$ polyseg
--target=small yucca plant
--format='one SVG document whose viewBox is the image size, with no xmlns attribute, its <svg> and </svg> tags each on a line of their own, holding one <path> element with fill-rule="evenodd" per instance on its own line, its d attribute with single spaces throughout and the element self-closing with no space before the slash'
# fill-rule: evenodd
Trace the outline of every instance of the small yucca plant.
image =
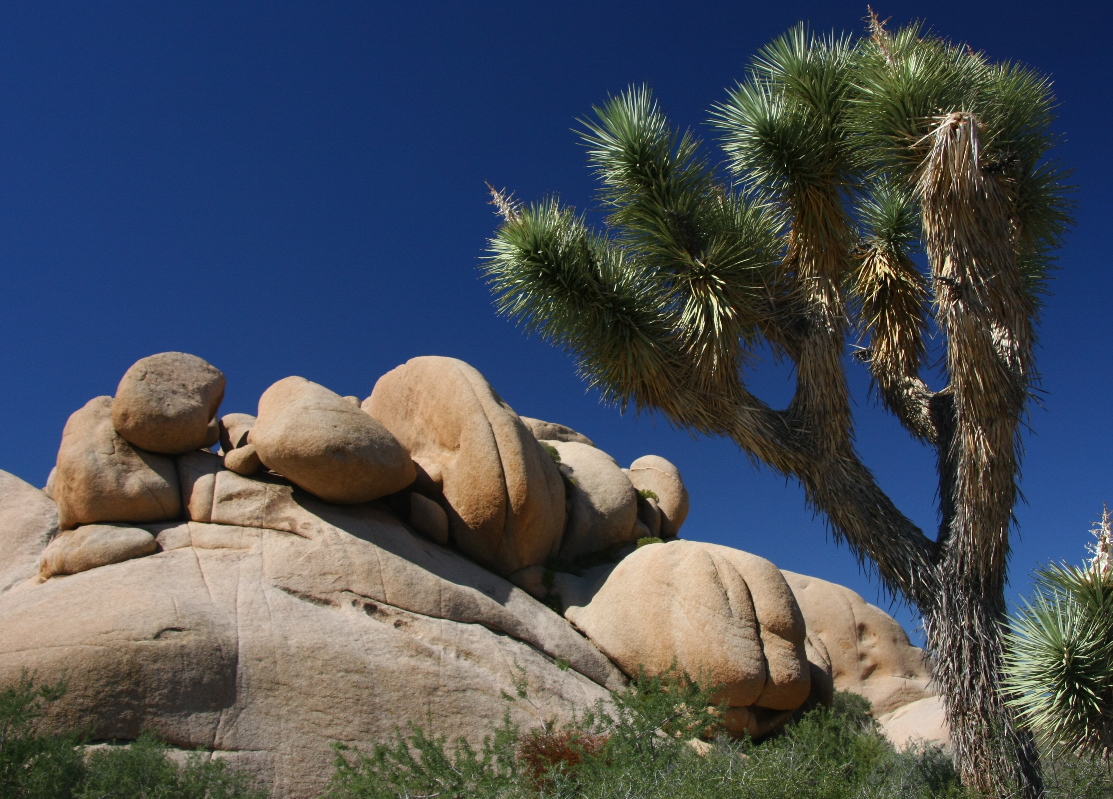
<svg viewBox="0 0 1113 799">
<path fill-rule="evenodd" d="M 1036 594 L 1010 622 L 1005 659 L 1005 689 L 1012 694 L 1008 701 L 1030 728 L 1049 744 L 1062 750 L 1097 755 L 1108 761 L 1113 753 L 1113 519 L 1107 507 L 1093 531 L 1097 541 L 1089 548 L 1094 557 L 1083 567 L 1052 565 L 1038 571 L 1035 576 Z"/>
</svg>

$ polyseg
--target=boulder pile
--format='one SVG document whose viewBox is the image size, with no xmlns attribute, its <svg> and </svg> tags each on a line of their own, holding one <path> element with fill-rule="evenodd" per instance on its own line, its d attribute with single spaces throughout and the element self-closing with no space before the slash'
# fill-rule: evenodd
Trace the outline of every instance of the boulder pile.
<svg viewBox="0 0 1113 799">
<path fill-rule="evenodd" d="M 451 358 L 417 357 L 380 378 L 368 398 L 344 397 L 298 376 L 282 379 L 262 393 L 256 414 L 218 414 L 226 381 L 220 371 L 192 354 L 164 353 L 145 358 L 126 371 L 114 397 L 97 397 L 70 416 L 45 490 L 0 471 L 0 687 L 31 671 L 43 680 L 66 674 L 69 694 L 45 721 L 58 729 L 82 728 L 98 739 L 128 740 L 146 729 L 182 749 L 204 748 L 253 772 L 277 798 L 318 796 L 331 770 L 333 741 L 367 748 L 413 723 L 480 742 L 523 683 L 530 701 L 510 704 L 511 718 L 523 727 L 570 715 L 604 701 L 641 668 L 656 674 L 675 666 L 719 692 L 727 731 L 760 737 L 776 730 L 802 707 L 829 699 L 833 688 L 856 690 L 903 730 L 937 709 L 922 656 L 891 618 L 840 586 L 784 572 L 762 558 L 730 548 L 676 539 L 688 513 L 689 496 L 676 467 L 660 456 L 644 455 L 625 468 L 570 427 L 517 415 L 473 367 Z"/>
</svg>

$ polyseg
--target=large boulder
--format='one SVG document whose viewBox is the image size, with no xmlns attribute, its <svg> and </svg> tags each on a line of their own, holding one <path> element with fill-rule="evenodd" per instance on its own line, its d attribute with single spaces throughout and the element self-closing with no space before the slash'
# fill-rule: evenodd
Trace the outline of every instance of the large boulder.
<svg viewBox="0 0 1113 799">
<path fill-rule="evenodd" d="M 875 717 L 881 717 L 907 705 L 933 695 L 928 665 L 923 651 L 911 644 L 905 631 L 893 618 L 849 588 L 813 577 L 781 571 L 795 596 L 806 623 L 809 637 L 821 642 L 829 660 L 835 690 L 853 691 L 869 700 Z"/>
<path fill-rule="evenodd" d="M 570 492 L 569 515 L 559 553 L 561 560 L 572 561 L 584 555 L 631 543 L 636 540 L 635 526 L 638 516 L 638 496 L 633 486 L 616 461 L 604 452 L 589 445 L 573 441 L 550 440 L 541 442 L 555 449 L 570 479 Z"/>
<path fill-rule="evenodd" d="M 16 584 L 35 576 L 40 554 L 49 541 L 59 530 L 57 506 L 44 492 L 6 472 L 0 470 L 0 595 Z"/>
<path fill-rule="evenodd" d="M 53 492 L 58 508 L 61 529 L 100 522 L 150 522 L 175 519 L 180 515 L 181 505 L 174 461 L 170 458 L 135 448 L 114 430 L 112 418 L 113 399 L 107 396 L 95 398 L 71 415 L 65 426 L 58 454 Z"/>
<path fill-rule="evenodd" d="M 805 623 L 791 591 L 777 568 L 765 559 L 728 547 L 689 541 L 644 545 L 619 563 L 582 606 L 569 605 L 564 614 L 629 676 L 643 668 L 650 674 L 662 674 L 674 665 L 706 686 L 720 686 L 719 698 L 730 707 L 725 720 L 728 731 L 763 736 L 784 723 L 808 698 L 812 683 L 805 651 Z"/>
<path fill-rule="evenodd" d="M 248 526 L 194 522 L 154 525 L 161 551 L 151 556 L 21 586 L 0 596 L 0 685 L 12 684 L 27 669 L 46 681 L 67 674 L 68 694 L 48 709 L 44 731 L 81 728 L 94 738 L 128 740 L 147 730 L 177 747 L 215 749 L 218 756 L 252 771 L 278 799 L 320 797 L 332 770 L 334 741 L 368 750 L 415 722 L 434 735 L 464 736 L 477 746 L 506 711 L 523 728 L 551 719 L 567 720 L 622 686 L 623 677 L 595 647 L 555 614 L 512 585 L 450 551 L 418 537 L 374 505 L 331 507 L 287 484 L 247 479 L 219 468 L 219 457 L 186 456 L 191 500 L 210 482 L 209 516 L 246 522 Z M 530 701 L 506 702 L 523 678 Z"/>
<path fill-rule="evenodd" d="M 660 535 L 667 538 L 677 536 L 689 510 L 689 496 L 677 468 L 666 459 L 655 455 L 647 455 L 634 460 L 628 471 L 629 478 L 636 490 L 652 494 L 660 515 Z"/>
<path fill-rule="evenodd" d="M 494 391 L 478 371 L 462 361 L 441 357 L 422 357 L 411 360 L 381 377 L 362 407 L 385 426 L 402 443 L 426 476 L 417 482 L 418 491 L 438 490 L 448 510 L 452 542 L 465 554 L 501 575 L 508 575 L 530 565 L 542 564 L 558 552 L 565 519 L 563 482 L 555 464 L 513 410 Z"/>
<path fill-rule="evenodd" d="M 118 387 L 112 406 L 112 421 L 115 428 L 124 439 L 138 448 L 164 454 L 179 454 L 215 444 L 219 435 L 215 415 L 224 396 L 225 378 L 221 372 L 199 357 L 179 352 L 165 352 L 141 359 L 128 369 Z"/>
<path fill-rule="evenodd" d="M 259 415 L 247 435 L 261 463 L 323 500 L 337 503 L 352 504 L 367 502 L 398 491 L 412 483 L 416 475 L 414 465 L 405 450 L 384 426 L 340 396 L 324 387 L 300 377 L 287 377 L 268 388 L 259 400 Z"/>
</svg>

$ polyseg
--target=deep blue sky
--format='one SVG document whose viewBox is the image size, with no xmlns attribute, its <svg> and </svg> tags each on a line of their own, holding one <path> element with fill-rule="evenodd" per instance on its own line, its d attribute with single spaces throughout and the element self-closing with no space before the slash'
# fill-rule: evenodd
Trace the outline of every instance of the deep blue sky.
<svg viewBox="0 0 1113 799">
<path fill-rule="evenodd" d="M 579 428 L 624 464 L 644 453 L 662 454 L 681 467 L 693 499 L 684 536 L 746 548 L 787 568 L 846 583 L 876 601 L 877 589 L 803 507 L 800 489 L 749 463 L 727 442 L 692 438 L 651 417 L 622 417 L 585 390 L 570 358 L 497 317 L 476 266 L 496 222 L 484 191 L 485 180 L 532 200 L 556 191 L 567 201 L 591 209 L 593 185 L 571 126 L 592 107 L 633 83 L 649 83 L 675 123 L 697 128 L 758 47 L 802 19 L 820 30 L 861 30 L 865 3 L 583 2 L 381 3 L 9 2 L 0 5 L 0 406 L 0 467 L 41 486 L 53 462 L 65 418 L 93 396 L 113 393 L 120 376 L 138 358 L 167 349 L 191 352 L 210 360 L 229 377 L 224 411 L 254 412 L 258 396 L 273 381 L 297 373 L 344 394 L 367 395 L 379 375 L 416 354 L 459 356 L 481 370 L 515 410 Z M 1032 413 L 1012 574 L 1014 590 L 1024 588 L 1031 568 L 1050 559 L 1079 560 L 1102 501 L 1113 503 L 1109 297 L 1110 129 L 1109 12 L 1105 4 L 887 2 L 877 8 L 896 25 L 923 16 L 936 30 L 998 57 L 1025 61 L 1055 77 L 1064 141 L 1057 154 L 1075 173 L 1078 224 L 1067 241 L 1041 326 L 1042 407 Z M 933 459 L 869 401 L 858 374 L 859 439 L 865 458 L 904 510 L 929 529 L 935 527 Z M 780 403 L 791 391 L 788 374 L 772 370 L 759 381 L 767 398 Z"/>
</svg>

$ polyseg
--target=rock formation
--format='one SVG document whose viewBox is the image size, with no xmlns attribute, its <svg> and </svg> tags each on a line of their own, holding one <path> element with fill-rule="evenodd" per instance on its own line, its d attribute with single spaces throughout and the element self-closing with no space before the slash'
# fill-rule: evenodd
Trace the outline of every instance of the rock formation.
<svg viewBox="0 0 1113 799">
<path fill-rule="evenodd" d="M 411 723 L 478 743 L 507 710 L 520 726 L 562 719 L 606 699 L 640 668 L 659 673 L 676 664 L 696 679 L 719 688 L 728 731 L 759 736 L 773 732 L 806 702 L 822 700 L 833 686 L 862 692 L 901 736 L 932 711 L 922 659 L 889 617 L 840 586 L 782 572 L 766 560 L 726 547 L 674 540 L 688 511 L 688 496 L 676 467 L 656 455 L 639 458 L 626 471 L 579 433 L 558 424 L 518 417 L 472 367 L 449 358 L 415 358 L 381 378 L 369 398 L 342 397 L 297 376 L 280 381 L 262 395 L 257 414 L 217 414 L 225 376 L 195 356 L 164 352 L 128 369 L 115 398 L 97 397 L 69 418 L 47 492 L 0 471 L 0 687 L 29 671 L 45 681 L 66 674 L 69 692 L 45 720 L 55 730 L 80 728 L 99 739 L 132 739 L 147 729 L 176 747 L 208 749 L 251 771 L 279 799 L 316 797 L 331 773 L 333 741 L 368 748 Z M 524 681 L 530 701 L 506 703 Z M 635 547 L 647 535 L 670 541 Z"/>
</svg>

